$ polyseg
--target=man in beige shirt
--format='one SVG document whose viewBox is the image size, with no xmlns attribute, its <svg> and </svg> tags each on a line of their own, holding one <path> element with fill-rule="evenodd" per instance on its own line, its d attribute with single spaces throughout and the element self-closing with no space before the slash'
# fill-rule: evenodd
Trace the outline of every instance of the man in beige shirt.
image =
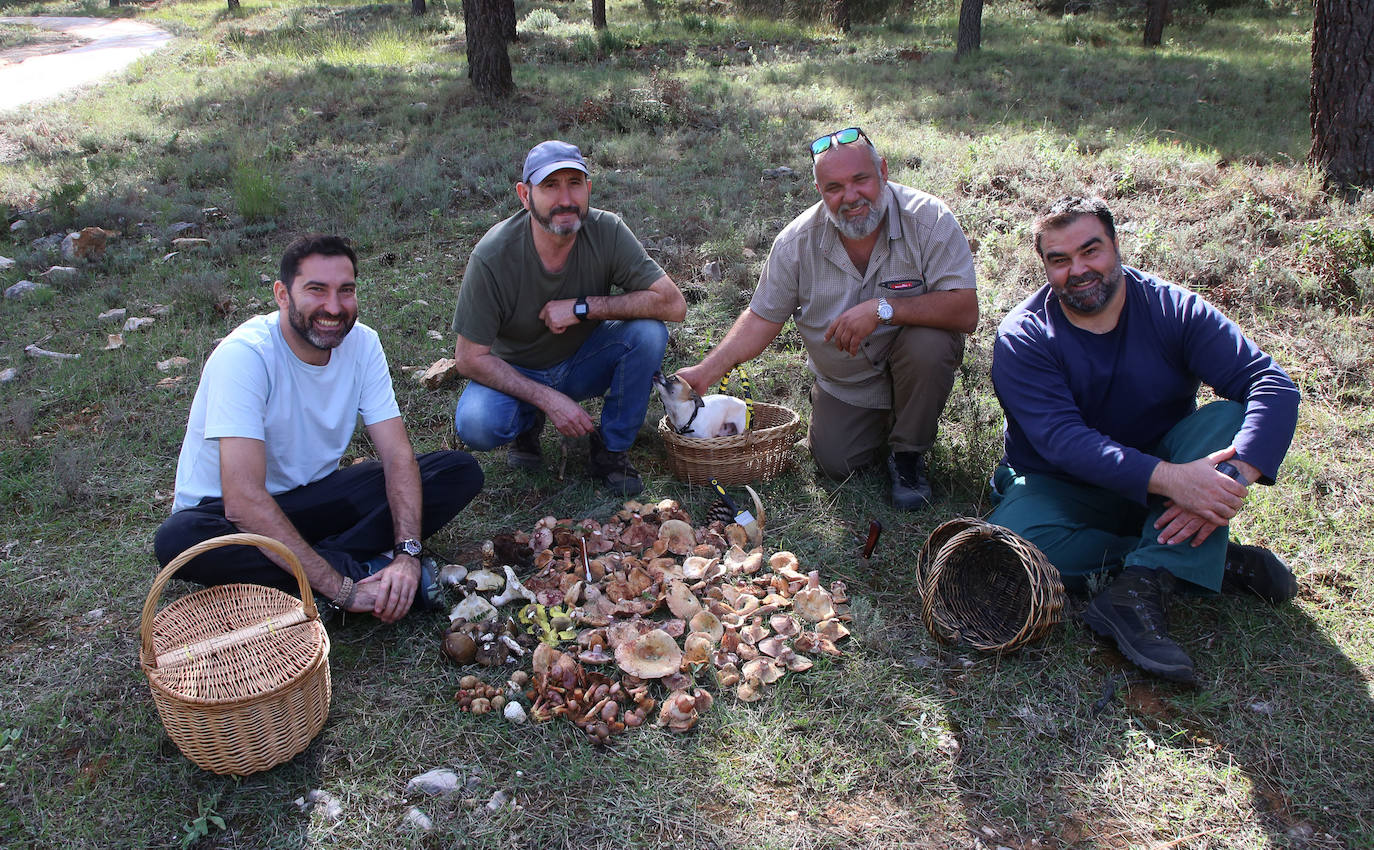
<svg viewBox="0 0 1374 850">
<path fill-rule="evenodd" d="M 963 355 L 965 335 L 977 327 L 978 307 L 973 261 L 967 240 L 947 205 L 930 195 L 889 181 L 886 161 L 859 128 L 848 128 L 819 137 L 811 145 L 815 183 L 822 199 L 791 222 L 776 238 L 750 304 L 722 341 L 699 363 L 677 374 L 702 393 L 736 365 L 758 356 L 792 318 L 808 351 L 808 367 L 815 378 L 808 441 L 820 471 L 839 479 L 886 456 L 894 506 L 909 511 L 927 506 L 933 494 L 926 476 L 924 454 L 933 446 L 942 412 Z"/>
</svg>

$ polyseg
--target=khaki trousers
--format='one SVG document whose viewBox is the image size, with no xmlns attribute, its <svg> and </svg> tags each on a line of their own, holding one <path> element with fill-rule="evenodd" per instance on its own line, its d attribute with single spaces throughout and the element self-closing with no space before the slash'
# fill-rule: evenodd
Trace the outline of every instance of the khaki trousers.
<svg viewBox="0 0 1374 850">
<path fill-rule="evenodd" d="M 963 357 L 966 335 L 934 328 L 911 326 L 899 331 L 887 361 L 888 376 L 892 383 L 893 409 L 876 409 L 856 406 L 843 402 L 813 384 L 810 395 L 812 408 L 808 437 L 809 448 L 822 473 L 837 480 L 885 458 L 887 449 L 894 452 L 928 452 L 935 442 L 940 418 Z"/>
</svg>

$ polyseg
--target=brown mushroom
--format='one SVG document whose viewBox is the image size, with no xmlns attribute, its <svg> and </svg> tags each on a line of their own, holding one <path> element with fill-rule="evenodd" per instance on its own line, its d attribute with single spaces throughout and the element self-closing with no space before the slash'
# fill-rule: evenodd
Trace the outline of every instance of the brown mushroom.
<svg viewBox="0 0 1374 850">
<path fill-rule="evenodd" d="M 465 665 L 473 663 L 476 653 L 476 643 L 471 636 L 461 631 L 451 631 L 446 634 L 443 643 L 443 651 L 447 656 L 460 665 Z"/>
<path fill-rule="evenodd" d="M 807 586 L 795 594 L 793 598 L 794 609 L 799 615 L 812 622 L 817 622 L 831 618 L 835 616 L 830 592 L 820 586 L 818 571 L 812 571 L 809 575 Z"/>
<path fill-rule="evenodd" d="M 710 635 L 699 632 L 693 632 L 685 639 L 683 647 L 683 659 L 682 663 L 684 671 L 692 665 L 707 663 L 710 659 L 710 654 L 714 642 Z"/>
<path fill-rule="evenodd" d="M 718 667 L 716 671 L 716 680 L 719 687 L 724 688 L 732 687 L 740 681 L 741 675 L 737 666 L 733 663 L 728 663 Z"/>
<path fill-rule="evenodd" d="M 800 631 L 800 627 L 793 618 L 785 614 L 774 614 L 769 619 L 769 624 L 773 631 L 783 638 L 796 636 Z"/>
<path fill-rule="evenodd" d="M 686 732 L 696 725 L 699 718 L 696 698 L 685 691 L 674 691 L 664 701 L 661 707 L 657 725 L 666 727 L 675 732 Z"/>
<path fill-rule="evenodd" d="M 762 698 L 762 683 L 756 678 L 746 678 L 741 679 L 736 692 L 738 699 L 744 702 L 755 702 Z"/>
<path fill-rule="evenodd" d="M 757 647 L 760 653 L 774 658 L 778 658 L 787 649 L 785 639 L 772 635 L 758 642 Z"/>
<path fill-rule="evenodd" d="M 691 618 L 689 625 L 692 632 L 708 634 L 713 644 L 721 639 L 724 633 L 724 627 L 720 620 L 711 612 L 703 610 Z"/>
<path fill-rule="evenodd" d="M 628 673 L 642 679 L 655 679 L 664 677 L 678 670 L 682 660 L 682 651 L 668 634 L 658 628 L 631 641 L 621 643 L 616 647 L 615 654 L 618 667 Z"/>
<path fill-rule="evenodd" d="M 756 679 L 763 684 L 769 684 L 775 682 L 785 674 L 785 669 L 773 659 L 761 657 L 745 663 L 741 670 L 742 675 L 747 679 Z"/>
<path fill-rule="evenodd" d="M 677 519 L 669 519 L 660 526 L 658 533 L 658 539 L 667 541 L 667 550 L 677 555 L 687 555 L 696 545 L 694 529 L 688 523 Z"/>
<path fill-rule="evenodd" d="M 816 632 L 834 642 L 836 642 L 850 635 L 850 631 L 838 618 L 831 618 L 818 623 L 816 627 Z"/>
<path fill-rule="evenodd" d="M 669 585 L 666 595 L 666 601 L 669 608 L 676 617 L 686 620 L 690 619 L 703 608 L 700 602 L 683 581 L 673 580 Z"/>
</svg>

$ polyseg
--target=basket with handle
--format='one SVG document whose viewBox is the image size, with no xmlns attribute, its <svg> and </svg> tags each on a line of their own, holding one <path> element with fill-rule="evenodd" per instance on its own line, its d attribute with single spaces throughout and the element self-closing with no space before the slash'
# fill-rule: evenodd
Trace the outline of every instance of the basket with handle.
<svg viewBox="0 0 1374 850">
<path fill-rule="evenodd" d="M 932 532 L 918 558 L 917 569 L 922 596 L 922 617 L 930 633 L 945 644 L 963 641 L 982 651 L 1005 652 L 1044 636 L 1061 620 L 1066 594 L 1058 571 L 1033 544 L 1008 529 L 974 518 L 951 519 Z"/>
<path fill-rule="evenodd" d="M 792 459 L 792 448 L 799 423 L 799 414 L 783 406 L 754 401 L 746 373 L 737 367 L 742 391 L 748 408 L 747 427 L 743 433 L 724 437 L 702 438 L 682 436 L 675 431 L 665 415 L 659 422 L 658 430 L 664 442 L 670 470 L 674 477 L 687 483 L 709 485 L 713 479 L 723 485 L 736 485 L 772 478 L 788 467 Z M 728 389 L 728 376 L 721 381 L 722 392 Z"/>
<path fill-rule="evenodd" d="M 173 559 L 155 578 L 142 611 L 140 661 L 166 732 L 182 753 L 200 768 L 219 774 L 245 775 L 273 768 L 303 751 L 324 726 L 330 702 L 329 641 L 300 562 L 284 544 L 264 536 L 237 532 L 194 545 Z M 202 553 L 230 545 L 248 545 L 277 554 L 286 561 L 299 584 L 301 599 L 274 588 L 244 583 L 206 587 L 156 610 L 164 587 L 180 568 Z"/>
</svg>

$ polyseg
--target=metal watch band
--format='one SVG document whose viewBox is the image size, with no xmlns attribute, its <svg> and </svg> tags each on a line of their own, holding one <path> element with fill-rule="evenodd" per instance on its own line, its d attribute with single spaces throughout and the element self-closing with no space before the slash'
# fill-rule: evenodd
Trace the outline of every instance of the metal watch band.
<svg viewBox="0 0 1374 850">
<path fill-rule="evenodd" d="M 331 604 L 337 608 L 341 609 L 345 608 L 352 594 L 354 583 L 353 578 L 345 576 L 342 581 L 339 590 L 331 601 Z"/>
</svg>

